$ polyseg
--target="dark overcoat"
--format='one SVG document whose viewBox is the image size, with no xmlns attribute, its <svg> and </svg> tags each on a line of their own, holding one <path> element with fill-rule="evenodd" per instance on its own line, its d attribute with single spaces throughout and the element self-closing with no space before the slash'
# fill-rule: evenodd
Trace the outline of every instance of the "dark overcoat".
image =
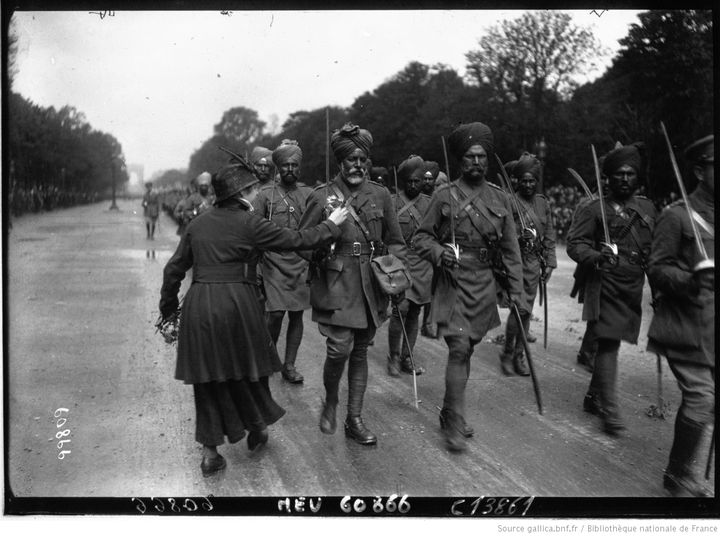
<svg viewBox="0 0 720 536">
<path fill-rule="evenodd" d="M 633 344 L 637 343 L 641 323 L 643 286 L 645 279 L 644 267 L 650 252 L 656 211 L 651 201 L 641 196 L 633 196 L 622 206 L 610 197 L 605 197 L 604 203 L 610 240 L 618 246 L 619 260 L 617 266 L 598 265 L 601 259 L 601 242 L 605 241 L 601 215 L 600 201 L 595 199 L 582 206 L 573 219 L 567 238 L 567 253 L 585 273 L 583 308 L 583 320 L 596 322 L 594 328 L 597 337 L 625 341 Z"/>
<path fill-rule="evenodd" d="M 187 270 L 192 268 L 193 280 L 182 305 L 177 352 L 176 378 L 187 383 L 248 379 L 254 381 L 280 370 L 282 366 L 267 328 L 255 272 L 256 265 L 261 252 L 270 249 L 296 249 L 316 247 L 339 236 L 340 229 L 329 221 L 300 232 L 280 227 L 255 213 L 239 207 L 216 208 L 197 217 L 188 226 L 174 254 L 166 265 L 161 293 L 160 310 L 165 315 L 177 309 L 179 288 Z"/>
</svg>

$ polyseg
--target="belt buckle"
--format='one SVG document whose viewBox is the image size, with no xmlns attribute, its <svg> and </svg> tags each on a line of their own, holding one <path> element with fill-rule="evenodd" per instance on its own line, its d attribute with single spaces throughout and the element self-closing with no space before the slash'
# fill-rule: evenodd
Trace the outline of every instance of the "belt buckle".
<svg viewBox="0 0 720 536">
<path fill-rule="evenodd" d="M 629 256 L 629 260 L 630 264 L 637 265 L 641 264 L 640 263 L 640 255 L 637 251 L 632 251 Z"/>
<path fill-rule="evenodd" d="M 355 256 L 360 256 L 361 254 L 361 243 L 356 241 L 352 243 L 352 255 Z"/>
<path fill-rule="evenodd" d="M 489 256 L 488 254 L 488 250 L 485 248 L 481 248 L 479 251 L 479 256 L 478 254 L 479 260 L 480 260 L 484 262 L 488 260 Z"/>
</svg>

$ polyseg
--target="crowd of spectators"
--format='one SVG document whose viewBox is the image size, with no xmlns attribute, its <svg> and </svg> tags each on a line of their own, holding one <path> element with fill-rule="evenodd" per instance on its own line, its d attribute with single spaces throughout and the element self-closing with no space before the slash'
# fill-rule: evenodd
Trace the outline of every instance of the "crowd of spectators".
<svg viewBox="0 0 720 536">
<path fill-rule="evenodd" d="M 28 188 L 13 183 L 8 193 L 8 206 L 12 216 L 17 217 L 27 213 L 36 213 L 53 210 L 57 208 L 66 208 L 80 204 L 95 203 L 98 199 L 97 191 L 84 191 L 76 189 L 68 190 L 52 186 L 39 185 L 35 184 Z"/>
</svg>

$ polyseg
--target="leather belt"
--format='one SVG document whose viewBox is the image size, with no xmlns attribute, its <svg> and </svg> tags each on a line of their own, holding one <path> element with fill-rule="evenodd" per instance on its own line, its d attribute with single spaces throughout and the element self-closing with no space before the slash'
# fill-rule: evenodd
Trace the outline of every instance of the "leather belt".
<svg viewBox="0 0 720 536">
<path fill-rule="evenodd" d="M 257 284 L 257 280 L 256 265 L 241 262 L 207 265 L 193 265 L 193 282 L 204 283 L 244 283 Z"/>
<path fill-rule="evenodd" d="M 334 251 L 335 255 L 350 256 L 356 256 L 371 255 L 375 249 L 371 243 L 364 243 L 355 241 L 357 242 L 346 242 L 336 243 Z"/>
</svg>

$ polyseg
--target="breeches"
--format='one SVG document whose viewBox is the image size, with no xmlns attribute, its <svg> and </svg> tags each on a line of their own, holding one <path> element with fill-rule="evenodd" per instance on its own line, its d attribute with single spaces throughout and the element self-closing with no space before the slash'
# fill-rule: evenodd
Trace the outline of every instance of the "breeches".
<svg viewBox="0 0 720 536">
<path fill-rule="evenodd" d="M 691 363 L 669 360 L 668 362 L 682 392 L 682 402 L 678 413 L 693 421 L 704 424 L 708 424 L 714 422 L 715 392 L 714 371 L 710 367 Z"/>
</svg>

